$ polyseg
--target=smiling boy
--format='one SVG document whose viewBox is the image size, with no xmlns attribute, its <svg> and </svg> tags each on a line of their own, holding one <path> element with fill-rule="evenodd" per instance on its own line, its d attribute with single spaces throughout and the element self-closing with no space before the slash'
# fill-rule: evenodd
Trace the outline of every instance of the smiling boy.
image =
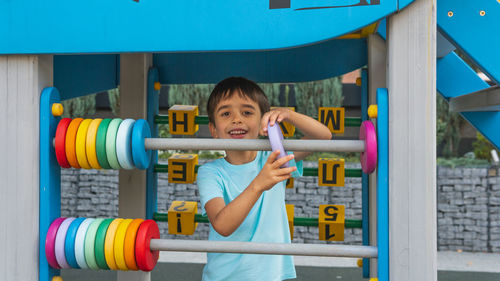
<svg viewBox="0 0 500 281">
<path fill-rule="evenodd" d="M 208 215 L 210 222 L 209 240 L 220 241 L 291 243 L 285 205 L 285 181 L 291 177 L 292 173 L 296 176 L 302 176 L 302 161 L 310 152 L 298 152 L 276 160 L 280 152 L 256 151 L 238 151 L 226 150 L 226 157 L 205 164 L 199 169 L 197 179 L 203 212 Z M 209 128 L 213 138 L 230 139 L 256 139 L 261 135 L 267 135 L 267 123 L 273 125 L 278 122 L 287 121 L 301 131 L 307 139 L 331 139 L 331 134 L 327 127 L 316 120 L 284 108 L 276 108 L 269 112 L 269 103 L 263 91 L 256 83 L 241 77 L 232 77 L 219 82 L 213 90 L 208 101 L 207 110 L 209 117 Z M 296 277 L 292 256 L 273 255 L 207 253 L 207 264 L 203 272 L 203 280 L 282 280 Z M 293 160 L 297 163 L 288 168 L 280 168 L 285 162 Z"/>
</svg>

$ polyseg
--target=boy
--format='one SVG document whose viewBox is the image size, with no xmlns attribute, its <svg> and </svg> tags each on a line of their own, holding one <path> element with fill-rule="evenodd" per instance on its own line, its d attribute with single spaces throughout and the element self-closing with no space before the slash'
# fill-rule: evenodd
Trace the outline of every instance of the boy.
<svg viewBox="0 0 500 281">
<path fill-rule="evenodd" d="M 298 152 L 276 160 L 280 152 L 244 151 L 236 151 L 226 150 L 226 158 L 221 158 L 200 167 L 197 177 L 203 213 L 208 215 L 210 222 L 209 240 L 218 241 L 226 241 L 291 243 L 285 206 L 285 181 L 290 178 L 292 173 L 302 174 L 302 161 L 310 152 Z M 331 134 L 327 127 L 312 118 L 280 107 L 269 112 L 269 103 L 261 88 L 255 83 L 244 78 L 232 77 L 219 82 L 212 91 L 207 104 L 207 110 L 209 117 L 209 128 L 213 138 L 257 139 L 259 135 L 267 135 L 267 123 L 273 125 L 278 122 L 287 121 L 295 126 L 309 139 L 331 139 Z M 292 256 L 274 255 L 207 253 L 207 264 L 203 272 L 203 281 L 222 280 L 261 280 L 268 281 L 290 279 L 296 277 Z M 298 167 L 279 168 L 286 162 L 294 159 Z"/>
</svg>

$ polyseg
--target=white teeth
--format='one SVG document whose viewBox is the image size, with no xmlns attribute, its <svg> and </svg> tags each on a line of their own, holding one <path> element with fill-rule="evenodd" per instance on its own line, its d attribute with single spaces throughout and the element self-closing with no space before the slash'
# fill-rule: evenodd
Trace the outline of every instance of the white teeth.
<svg viewBox="0 0 500 281">
<path fill-rule="evenodd" d="M 231 136 L 232 135 L 237 134 L 243 134 L 247 132 L 243 130 L 232 130 L 234 131 L 230 131 Z"/>
</svg>

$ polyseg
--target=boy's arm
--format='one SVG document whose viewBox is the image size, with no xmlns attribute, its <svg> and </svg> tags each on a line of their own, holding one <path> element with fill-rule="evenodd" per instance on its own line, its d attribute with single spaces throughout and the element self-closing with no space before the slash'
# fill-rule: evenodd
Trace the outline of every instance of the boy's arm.
<svg viewBox="0 0 500 281">
<path fill-rule="evenodd" d="M 280 159 L 276 160 L 277 156 L 279 155 L 279 151 L 275 151 L 270 155 L 261 171 L 257 176 L 243 192 L 227 205 L 221 197 L 217 197 L 210 200 L 205 204 L 205 210 L 212 225 L 217 232 L 223 236 L 229 236 L 239 227 L 264 191 L 271 189 L 277 183 L 289 179 L 296 167 L 284 168 L 280 168 L 284 163 L 295 157 L 293 155 L 289 155 Z"/>
<path fill-rule="evenodd" d="M 310 117 L 294 111 L 292 111 L 286 108 L 276 108 L 264 114 L 261 120 L 261 135 L 267 135 L 267 125 L 269 121 L 273 125 L 277 122 L 287 121 L 293 125 L 305 135 L 302 139 L 317 139 L 330 140 L 332 137 L 330 130 L 322 123 Z M 294 150 L 295 160 L 298 161 L 302 160 L 313 152 L 304 152 L 300 151 L 296 152 Z"/>
</svg>

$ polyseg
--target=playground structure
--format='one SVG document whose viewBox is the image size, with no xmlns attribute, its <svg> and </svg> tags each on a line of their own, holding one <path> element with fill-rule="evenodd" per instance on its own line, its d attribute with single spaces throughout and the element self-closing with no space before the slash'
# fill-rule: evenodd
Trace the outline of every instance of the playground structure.
<svg viewBox="0 0 500 281">
<path fill-rule="evenodd" d="M 7 39 L 0 43 L 0 101 L 4 123 L 1 127 L 2 160 L 0 168 L 2 218 L 9 227 L 0 237 L 5 256 L 0 263 L 0 271 L 7 280 L 47 280 L 58 272 L 49 268 L 43 252 L 45 236 L 51 222 L 59 216 L 59 169 L 44 162 L 45 158 L 56 164 L 52 144 L 58 119 L 52 115 L 51 105 L 59 101 L 121 86 L 121 117 L 148 120 L 153 138 L 157 135 L 154 119 L 158 112 L 157 100 L 158 88 L 155 84 L 214 83 L 228 76 L 244 76 L 257 82 L 294 82 L 318 80 L 343 74 L 367 65 L 362 75 L 362 87 L 367 97 L 362 108 L 367 109 L 368 104 L 378 104 L 378 131 L 378 143 L 379 169 L 370 184 L 369 213 L 370 235 L 368 245 L 377 246 L 377 259 L 387 261 L 387 271 L 378 271 L 372 258 L 369 274 L 382 280 L 436 280 L 435 125 L 435 95 L 436 89 L 453 104 L 453 109 L 466 111 L 461 114 L 498 148 L 500 141 L 498 103 L 489 98 L 498 96 L 498 87 L 489 87 L 453 50 L 458 48 L 498 85 L 500 78 L 500 55 L 493 51 L 500 38 L 491 35 L 494 19 L 500 17 L 500 2 L 486 0 L 463 3 L 449 0 L 383 1 L 346 1 L 328 6 L 314 2 L 269 0 L 240 3 L 213 1 L 201 7 L 189 2 L 165 3 L 158 1 L 124 1 L 118 4 L 89 1 L 68 4 L 62 1 L 41 5 L 33 0 L 0 4 L 0 36 Z M 119 217 L 152 218 L 156 204 L 155 173 L 150 170 L 120 170 Z M 118 280 L 149 280 L 148 272 L 119 272 Z M 376 194 L 384 184 L 388 185 L 388 202 L 375 204 Z M 376 243 L 375 220 L 386 220 L 383 230 L 378 229 L 387 244 Z M 376 210 L 382 206 L 388 206 L 387 215 Z M 491 44 L 481 44 L 485 38 L 491 40 Z M 478 98 L 464 99 L 467 93 Z"/>
</svg>

